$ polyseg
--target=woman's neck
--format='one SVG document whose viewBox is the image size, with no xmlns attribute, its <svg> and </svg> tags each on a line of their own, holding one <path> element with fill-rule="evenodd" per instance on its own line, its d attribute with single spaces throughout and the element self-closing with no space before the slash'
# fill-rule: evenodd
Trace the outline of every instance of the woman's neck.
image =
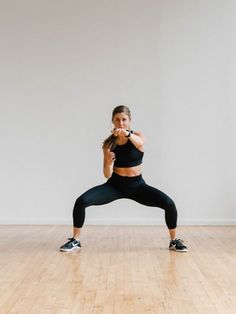
<svg viewBox="0 0 236 314">
<path fill-rule="evenodd" d="M 124 145 L 125 144 L 128 142 L 128 138 L 126 139 L 122 139 L 118 137 L 116 140 L 116 144 L 120 145 Z"/>
</svg>

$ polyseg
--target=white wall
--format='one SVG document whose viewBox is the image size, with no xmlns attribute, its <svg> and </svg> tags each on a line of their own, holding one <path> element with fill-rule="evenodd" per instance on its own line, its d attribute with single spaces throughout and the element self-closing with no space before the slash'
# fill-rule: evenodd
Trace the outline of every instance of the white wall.
<svg viewBox="0 0 236 314">
<path fill-rule="evenodd" d="M 90 0 L 82 1 L 38 0 L 0 1 L 0 78 L 1 82 L 0 105 L 1 174 L 0 223 L 72 223 L 72 208 L 77 197 L 92 186 L 103 183 L 101 142 L 109 134 L 111 126 L 110 118 L 113 107 L 122 103 L 129 105 L 133 115 L 133 129 L 144 131 L 147 138 L 143 175 L 147 183 L 160 189 L 174 199 L 179 211 L 179 224 L 230 224 L 236 222 L 235 205 L 235 123 L 235 50 L 236 5 L 235 1 L 203 0 L 138 0 Z M 142 206 L 129 200 L 120 200 L 107 205 L 87 208 L 86 223 L 143 224 L 164 223 L 164 210 Z"/>
</svg>

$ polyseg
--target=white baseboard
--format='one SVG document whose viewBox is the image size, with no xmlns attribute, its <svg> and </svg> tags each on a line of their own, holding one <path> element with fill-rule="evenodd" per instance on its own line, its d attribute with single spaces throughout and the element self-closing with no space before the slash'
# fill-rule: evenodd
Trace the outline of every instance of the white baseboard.
<svg viewBox="0 0 236 314">
<path fill-rule="evenodd" d="M 165 225 L 164 219 L 129 219 L 131 220 L 123 219 L 91 219 L 87 218 L 84 225 Z M 29 225 L 33 224 L 34 225 L 40 225 L 44 224 L 55 225 L 72 225 L 72 219 L 55 219 L 53 218 L 49 219 L 45 218 L 45 219 L 41 218 L 35 219 L 36 218 L 14 219 L 0 219 L 0 225 L 23 225 L 21 224 Z M 236 225 L 236 219 L 180 219 L 178 221 L 178 226 L 183 225 Z"/>
<path fill-rule="evenodd" d="M 129 220 L 117 220 L 119 219 L 113 220 L 108 220 L 100 219 L 102 220 L 94 219 L 87 219 L 86 224 L 89 225 L 165 225 L 165 223 L 164 219 L 155 219 L 157 220 L 151 219 L 145 219 L 133 220 L 135 219 Z M 178 221 L 178 225 L 236 225 L 236 219 L 188 219 L 184 220 L 179 219 Z"/>
</svg>

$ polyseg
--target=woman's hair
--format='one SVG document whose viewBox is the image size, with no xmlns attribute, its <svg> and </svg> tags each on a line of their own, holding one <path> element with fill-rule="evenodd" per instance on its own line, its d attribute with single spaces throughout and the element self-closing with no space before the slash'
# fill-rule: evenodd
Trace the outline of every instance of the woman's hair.
<svg viewBox="0 0 236 314">
<path fill-rule="evenodd" d="M 117 113 L 122 113 L 124 112 L 127 116 L 128 114 L 129 119 L 131 119 L 131 115 L 130 110 L 127 106 L 123 105 L 118 105 L 120 106 L 115 107 L 112 112 L 112 122 L 114 117 Z M 103 141 L 102 149 L 103 148 L 110 148 L 108 149 L 113 150 L 115 148 L 116 144 L 115 145 L 116 138 L 113 134 L 111 135 Z"/>
</svg>

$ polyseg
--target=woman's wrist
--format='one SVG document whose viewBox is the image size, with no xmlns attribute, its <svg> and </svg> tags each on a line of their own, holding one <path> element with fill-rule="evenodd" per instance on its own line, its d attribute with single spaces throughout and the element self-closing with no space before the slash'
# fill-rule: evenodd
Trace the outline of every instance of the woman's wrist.
<svg viewBox="0 0 236 314">
<path fill-rule="evenodd" d="M 133 130 L 125 130 L 129 133 L 124 137 L 130 137 L 131 135 L 132 133 L 133 135 Z"/>
</svg>

